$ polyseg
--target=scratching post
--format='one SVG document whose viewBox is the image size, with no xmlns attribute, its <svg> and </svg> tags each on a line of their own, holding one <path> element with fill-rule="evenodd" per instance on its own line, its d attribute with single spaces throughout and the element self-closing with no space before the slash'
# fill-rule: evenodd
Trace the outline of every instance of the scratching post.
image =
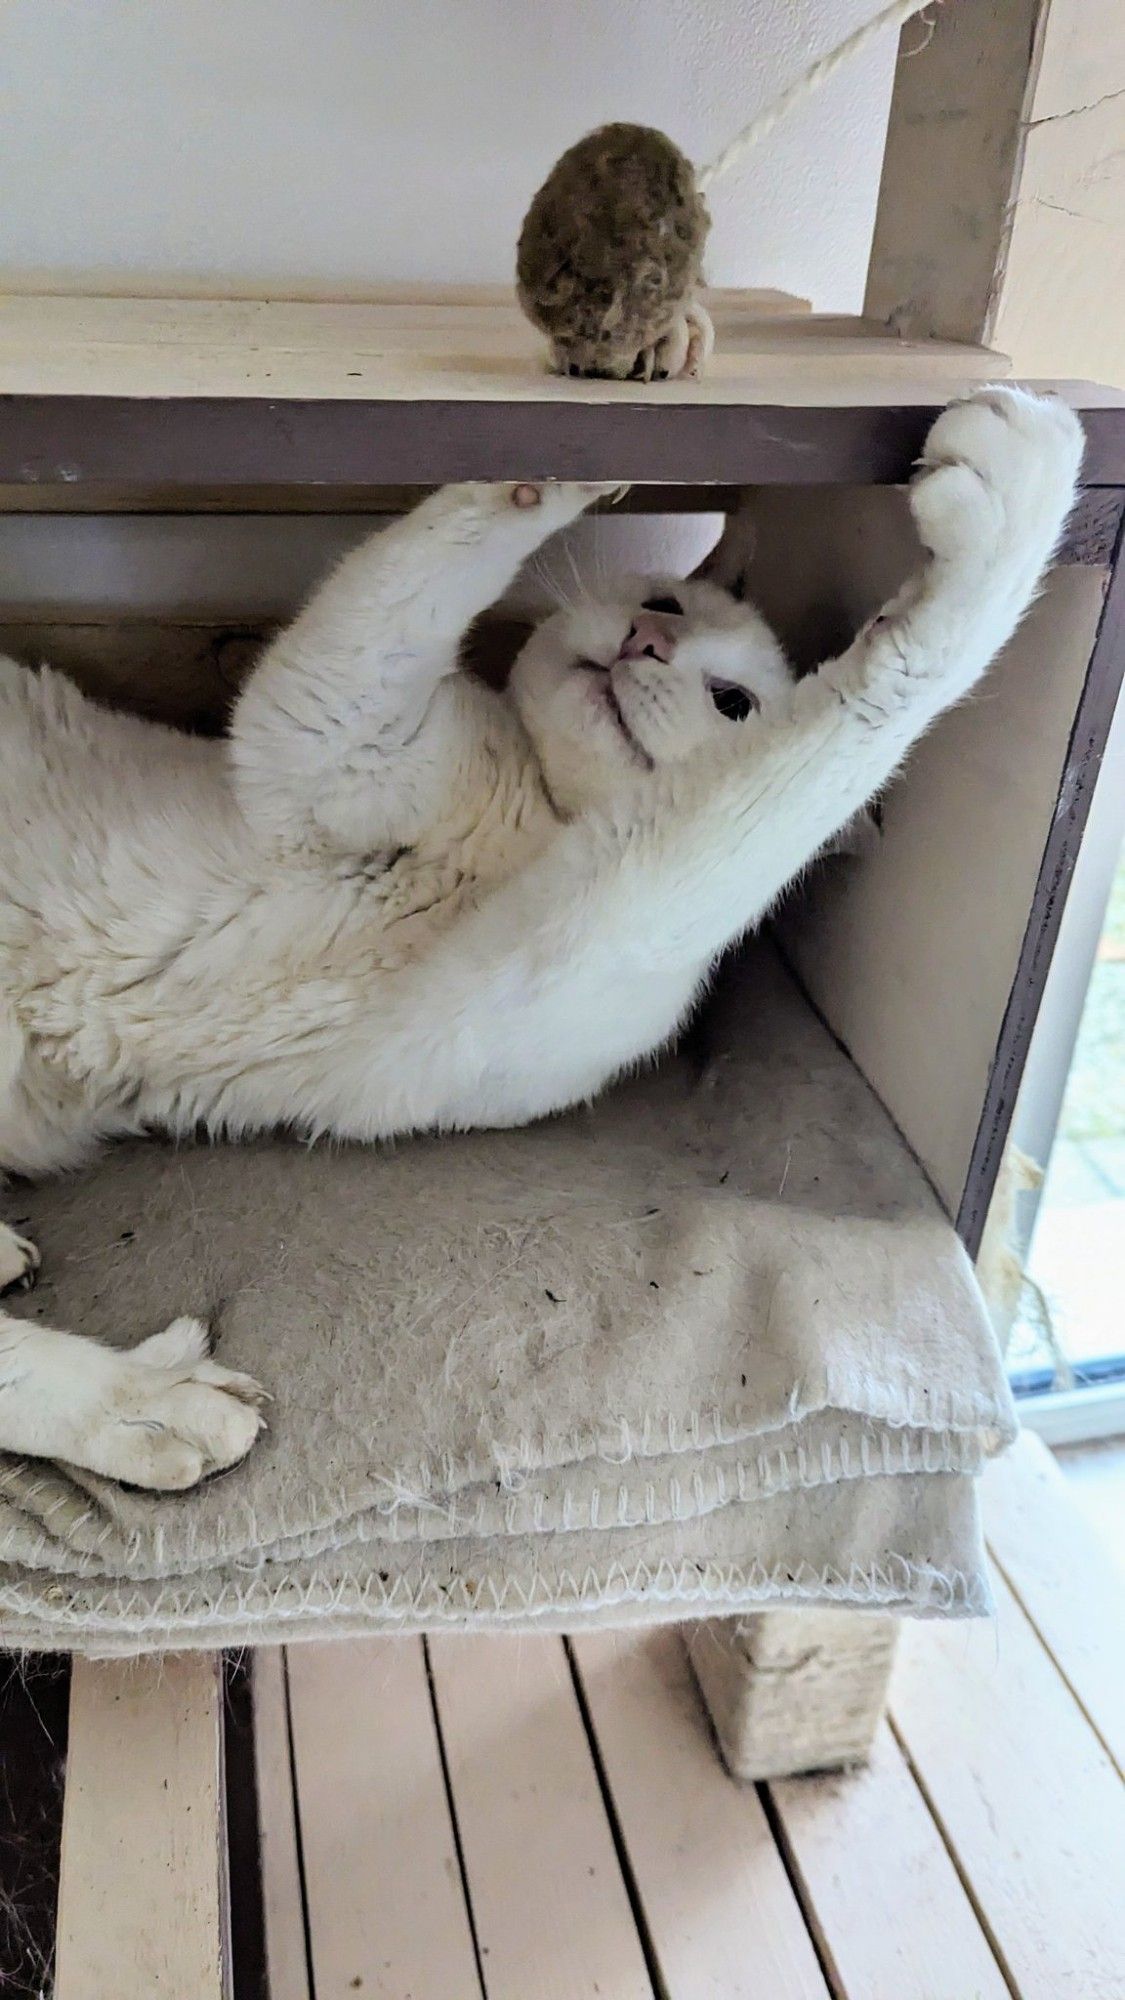
<svg viewBox="0 0 1125 2000">
<path fill-rule="evenodd" d="M 713 1724 L 724 1762 L 733 1777 L 753 1781 L 855 1764 L 866 1759 L 884 1706 L 899 1620 L 877 1614 L 787 1608 L 733 1619 L 708 1620 L 688 1630 L 688 1654 Z"/>
</svg>

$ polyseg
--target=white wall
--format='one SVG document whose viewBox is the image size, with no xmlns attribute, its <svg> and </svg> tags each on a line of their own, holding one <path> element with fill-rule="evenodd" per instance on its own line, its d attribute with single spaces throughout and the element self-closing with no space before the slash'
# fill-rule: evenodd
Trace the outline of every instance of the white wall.
<svg viewBox="0 0 1125 2000">
<path fill-rule="evenodd" d="M 260 284 L 349 292 L 382 280 L 499 281 L 511 276 L 518 225 L 531 194 L 561 149 L 594 124 L 616 116 L 661 125 L 701 163 L 820 53 L 877 10 L 881 0 L 549 0 L 2 0 L 0 17 L 0 277 L 10 285 L 34 276 L 65 286 L 199 285 L 225 293 Z M 777 286 L 810 296 L 818 307 L 853 311 L 861 303 L 897 38 L 892 30 L 783 124 L 713 196 L 712 281 Z"/>
</svg>

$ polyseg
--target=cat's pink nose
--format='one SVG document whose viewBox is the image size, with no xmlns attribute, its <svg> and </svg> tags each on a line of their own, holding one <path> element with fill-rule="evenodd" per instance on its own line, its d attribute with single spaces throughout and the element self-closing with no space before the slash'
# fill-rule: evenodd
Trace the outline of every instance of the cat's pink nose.
<svg viewBox="0 0 1125 2000">
<path fill-rule="evenodd" d="M 674 621 L 653 613 L 639 612 L 618 654 L 620 659 L 637 659 L 648 657 L 667 663 L 672 659 L 676 644 Z"/>
</svg>

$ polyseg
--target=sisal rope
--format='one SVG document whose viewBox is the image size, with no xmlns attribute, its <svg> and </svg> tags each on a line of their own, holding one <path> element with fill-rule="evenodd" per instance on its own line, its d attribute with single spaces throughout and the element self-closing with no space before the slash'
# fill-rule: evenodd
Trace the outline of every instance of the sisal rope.
<svg viewBox="0 0 1125 2000">
<path fill-rule="evenodd" d="M 833 50 L 816 62 L 770 105 L 747 124 L 713 161 L 699 171 L 696 185 L 702 193 L 738 162 L 745 153 L 780 122 L 795 105 L 810 95 L 880 34 L 892 25 L 901 25 L 923 10 L 928 0 L 893 0 Z"/>
</svg>

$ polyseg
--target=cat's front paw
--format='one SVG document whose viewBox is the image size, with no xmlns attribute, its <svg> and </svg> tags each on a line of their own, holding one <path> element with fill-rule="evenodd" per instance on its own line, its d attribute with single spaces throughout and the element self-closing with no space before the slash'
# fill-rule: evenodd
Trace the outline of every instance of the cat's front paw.
<svg viewBox="0 0 1125 2000">
<path fill-rule="evenodd" d="M 602 497 L 613 500 L 623 497 L 629 490 L 629 483 L 611 482 L 585 482 L 540 481 L 516 483 L 509 491 L 511 503 L 521 509 L 544 507 L 552 517 L 557 515 L 565 522 L 575 518 Z"/>
<path fill-rule="evenodd" d="M 6 1225 L 0 1223 L 0 1294 L 14 1290 L 29 1290 L 34 1285 L 41 1261 L 39 1251 L 35 1244 Z"/>
<path fill-rule="evenodd" d="M 76 1450 L 76 1462 L 106 1477 L 149 1490 L 180 1491 L 238 1463 L 247 1454 L 263 1427 L 261 1406 L 266 1394 L 252 1377 L 218 1365 L 209 1358 L 210 1338 L 205 1324 L 192 1317 L 182 1317 L 126 1355 L 114 1355 L 113 1378 Z"/>
<path fill-rule="evenodd" d="M 1020 568 L 1038 570 L 1052 553 L 1073 500 L 1084 440 L 1080 422 L 1065 403 L 1006 384 L 982 389 L 945 410 L 931 429 L 911 488 L 910 505 L 923 542 L 936 559 L 986 569 L 1009 556 Z"/>
</svg>

